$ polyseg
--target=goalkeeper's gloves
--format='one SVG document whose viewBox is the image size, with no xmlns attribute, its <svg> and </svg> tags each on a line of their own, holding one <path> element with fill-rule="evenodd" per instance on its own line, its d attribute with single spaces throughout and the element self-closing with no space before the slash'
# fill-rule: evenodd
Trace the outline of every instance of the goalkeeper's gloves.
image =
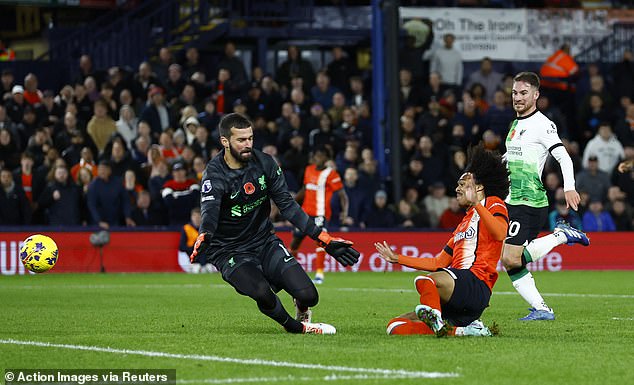
<svg viewBox="0 0 634 385">
<path fill-rule="evenodd" d="M 200 233 L 197 238 L 193 248 L 192 254 L 190 256 L 190 263 L 194 263 L 196 257 L 200 252 L 204 255 L 209 247 L 209 243 L 210 239 L 209 235 L 206 233 Z"/>
<path fill-rule="evenodd" d="M 344 266 L 351 266 L 357 263 L 360 253 L 352 247 L 353 243 L 350 241 L 340 238 L 331 237 L 324 229 L 318 236 L 318 244 L 325 249 L 328 254 L 332 256 L 340 263 Z"/>
</svg>

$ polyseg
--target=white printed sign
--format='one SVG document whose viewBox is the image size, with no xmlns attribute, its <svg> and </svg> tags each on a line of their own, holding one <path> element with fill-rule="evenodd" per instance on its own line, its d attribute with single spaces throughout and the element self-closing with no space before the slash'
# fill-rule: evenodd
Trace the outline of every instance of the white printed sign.
<svg viewBox="0 0 634 385">
<path fill-rule="evenodd" d="M 543 61 L 565 42 L 570 43 L 573 56 L 611 33 L 607 11 L 596 10 L 563 9 L 555 10 L 499 9 L 471 8 L 434 8 L 400 7 L 400 15 L 403 22 L 415 18 L 426 18 L 432 20 L 436 46 L 442 46 L 442 36 L 450 32 L 456 36 L 455 48 L 461 53 L 464 61 L 478 61 L 487 56 L 495 60 L 522 61 Z"/>
</svg>

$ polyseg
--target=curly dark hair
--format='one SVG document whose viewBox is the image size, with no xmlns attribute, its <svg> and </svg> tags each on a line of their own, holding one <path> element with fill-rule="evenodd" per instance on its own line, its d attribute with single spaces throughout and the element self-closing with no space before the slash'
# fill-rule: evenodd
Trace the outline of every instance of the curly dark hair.
<svg viewBox="0 0 634 385">
<path fill-rule="evenodd" d="M 509 172 L 506 166 L 506 162 L 502 160 L 502 156 L 497 151 L 495 152 L 485 149 L 482 143 L 469 148 L 468 153 L 469 162 L 464 172 L 470 172 L 475 179 L 475 183 L 483 185 L 485 196 L 497 196 L 504 201 L 509 193 L 510 184 L 509 177 Z"/>
</svg>

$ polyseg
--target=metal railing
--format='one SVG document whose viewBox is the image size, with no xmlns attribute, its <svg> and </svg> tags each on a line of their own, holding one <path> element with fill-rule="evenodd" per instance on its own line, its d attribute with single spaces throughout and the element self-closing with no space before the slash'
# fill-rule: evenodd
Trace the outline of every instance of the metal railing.
<svg viewBox="0 0 634 385">
<path fill-rule="evenodd" d="M 184 41 L 183 37 L 194 37 L 193 45 L 205 26 L 211 26 L 213 21 L 231 21 L 238 28 L 260 27 L 289 28 L 299 24 L 310 25 L 313 20 L 314 0 L 147 0 L 125 12 L 126 3 L 114 10 L 71 33 L 51 46 L 48 52 L 35 59 L 57 61 L 68 69 L 71 76 L 77 73 L 79 59 L 82 54 L 90 55 L 96 68 L 107 68 L 114 65 L 135 66 L 157 51 L 157 46 L 167 46 Z"/>
<path fill-rule="evenodd" d="M 593 63 L 597 62 L 608 63 L 616 63 L 622 60 L 624 50 L 634 51 L 634 23 L 618 23 L 613 26 L 613 33 L 588 48 L 579 54 L 575 56 L 575 60 L 580 63 Z"/>
</svg>

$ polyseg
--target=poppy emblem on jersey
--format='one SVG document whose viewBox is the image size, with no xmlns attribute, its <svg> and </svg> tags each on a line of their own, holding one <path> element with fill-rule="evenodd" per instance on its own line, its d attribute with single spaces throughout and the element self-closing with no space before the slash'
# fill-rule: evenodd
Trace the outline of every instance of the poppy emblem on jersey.
<svg viewBox="0 0 634 385">
<path fill-rule="evenodd" d="M 255 187 L 251 182 L 247 182 L 243 187 L 246 194 L 249 195 L 253 194 L 255 191 Z"/>
<path fill-rule="evenodd" d="M 210 180 L 206 180 L 203 182 L 202 189 L 202 193 L 209 193 L 212 189 L 212 185 Z"/>
</svg>

